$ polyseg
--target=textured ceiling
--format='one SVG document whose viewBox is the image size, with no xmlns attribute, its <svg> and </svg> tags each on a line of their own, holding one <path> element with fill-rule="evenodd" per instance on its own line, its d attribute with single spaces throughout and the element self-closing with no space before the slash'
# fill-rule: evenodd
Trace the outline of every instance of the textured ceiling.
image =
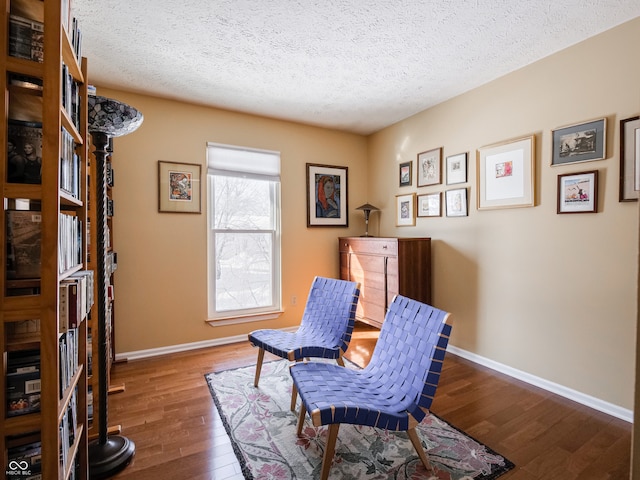
<svg viewBox="0 0 640 480">
<path fill-rule="evenodd" d="M 74 14 L 79 20 L 83 35 L 83 54 L 89 58 L 89 79 L 94 84 L 364 134 L 369 134 L 640 15 L 640 0 L 254 0 L 72 0 Z"/>
</svg>

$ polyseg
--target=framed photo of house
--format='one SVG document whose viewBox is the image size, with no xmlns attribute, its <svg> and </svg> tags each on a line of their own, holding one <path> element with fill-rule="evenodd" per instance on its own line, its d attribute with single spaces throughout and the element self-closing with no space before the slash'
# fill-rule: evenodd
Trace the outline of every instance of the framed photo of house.
<svg viewBox="0 0 640 480">
<path fill-rule="evenodd" d="M 457 189 L 448 190 L 445 192 L 446 206 L 446 217 L 468 216 L 468 209 L 467 188 L 459 188 Z"/>
<path fill-rule="evenodd" d="M 640 196 L 640 116 L 620 120 L 620 181 L 619 202 L 633 201 L 637 201 Z"/>
<path fill-rule="evenodd" d="M 560 175 L 558 177 L 558 201 L 557 214 L 574 213 L 597 213 L 598 181 L 598 170 L 592 171 Z"/>
<path fill-rule="evenodd" d="M 417 154 L 417 183 L 418 187 L 440 184 L 441 182 L 441 169 L 442 147 L 441 147 L 423 152 Z"/>
<path fill-rule="evenodd" d="M 448 185 L 461 183 L 465 183 L 467 180 L 467 152 L 446 157 L 446 184 Z"/>
<path fill-rule="evenodd" d="M 307 188 L 307 227 L 348 227 L 348 167 L 313 164 L 306 164 L 307 172 L 306 184 Z"/>
<path fill-rule="evenodd" d="M 184 213 L 201 213 L 201 165 L 185 163 L 162 161 L 158 161 L 158 208 L 159 212 Z"/>
<path fill-rule="evenodd" d="M 410 160 L 409 162 L 401 163 L 399 167 L 399 187 L 408 186 L 412 186 L 412 163 Z"/>
<path fill-rule="evenodd" d="M 417 196 L 417 217 L 437 217 L 441 216 L 441 195 L 440 191 L 435 193 L 425 194 Z"/>
<path fill-rule="evenodd" d="M 535 200 L 535 135 L 479 148 L 477 152 L 477 209 L 482 210 L 504 208 L 527 207 L 534 206 Z"/>
<path fill-rule="evenodd" d="M 396 226 L 415 226 L 415 205 L 416 193 L 409 193 L 411 194 L 396 195 L 396 201 L 397 217 Z"/>
<path fill-rule="evenodd" d="M 606 159 L 606 118 L 596 120 L 587 122 L 558 128 L 552 131 L 552 158 L 551 165 L 555 166 L 573 163 Z"/>
</svg>

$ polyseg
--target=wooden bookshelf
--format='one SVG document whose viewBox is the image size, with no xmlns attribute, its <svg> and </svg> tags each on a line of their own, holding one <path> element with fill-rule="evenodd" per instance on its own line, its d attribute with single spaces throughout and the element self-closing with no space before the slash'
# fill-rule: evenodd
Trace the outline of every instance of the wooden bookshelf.
<svg viewBox="0 0 640 480">
<path fill-rule="evenodd" d="M 87 237 L 86 232 L 87 208 L 87 60 L 78 58 L 74 47 L 68 0 L 4 0 L 4 7 L 0 13 L 2 24 L 9 27 L 0 40 L 4 69 L 0 84 L 3 93 L 0 104 L 5 113 L 0 134 L 0 181 L 3 197 L 0 255 L 3 260 L 0 275 L 0 344 L 4 381 L 0 393 L 2 412 L 0 416 L 0 451 L 7 467 L 11 449 L 27 442 L 40 442 L 42 478 L 87 480 L 88 476 L 87 419 L 87 323 L 80 315 L 77 325 L 67 328 L 62 322 L 61 284 L 76 276 L 86 268 Z M 9 143 L 8 120 L 41 123 L 41 182 L 27 183 L 8 179 L 13 168 L 8 151 Z M 40 381 L 39 410 L 34 402 L 34 411 L 13 416 L 9 414 L 9 363 L 12 356 L 28 350 L 38 352 Z M 7 224 L 8 210 L 20 209 L 32 212 L 38 218 L 39 274 L 29 278 L 16 278 L 9 261 L 18 264 L 15 255 L 17 240 Z M 24 48 L 24 43 L 16 43 L 16 38 L 14 14 L 38 23 L 44 31 L 31 37 L 32 58 L 21 58 L 15 50 Z M 77 188 L 72 192 L 68 190 L 61 175 L 70 161 Z M 16 77 L 29 77 L 42 83 L 40 88 L 15 84 Z M 63 94 L 67 84 L 78 92 L 75 110 L 70 107 L 68 90 Z M 69 220 L 76 226 L 67 230 L 64 220 Z M 69 81 L 62 80 L 65 71 Z M 60 434 L 63 425 L 70 426 Z"/>
</svg>

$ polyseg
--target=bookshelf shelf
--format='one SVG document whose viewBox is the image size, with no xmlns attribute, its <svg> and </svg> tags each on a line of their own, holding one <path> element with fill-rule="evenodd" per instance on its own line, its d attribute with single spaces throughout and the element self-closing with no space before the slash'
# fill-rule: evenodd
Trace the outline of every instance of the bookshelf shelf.
<svg viewBox="0 0 640 480">
<path fill-rule="evenodd" d="M 88 476 L 87 373 L 87 315 L 92 299 L 92 272 L 84 270 L 87 264 L 87 177 L 88 173 L 87 86 L 87 60 L 78 58 L 72 39 L 76 33 L 67 29 L 70 3 L 64 0 L 5 0 L 0 18 L 5 26 L 0 43 L 3 58 L 0 105 L 4 114 L 0 137 L 0 183 L 3 194 L 0 249 L 0 359 L 3 371 L 3 384 L 0 390 L 0 449 L 5 465 L 11 465 L 11 460 L 27 460 L 41 478 L 86 480 Z M 7 471 L 6 476 L 15 476 L 15 472 Z"/>
</svg>

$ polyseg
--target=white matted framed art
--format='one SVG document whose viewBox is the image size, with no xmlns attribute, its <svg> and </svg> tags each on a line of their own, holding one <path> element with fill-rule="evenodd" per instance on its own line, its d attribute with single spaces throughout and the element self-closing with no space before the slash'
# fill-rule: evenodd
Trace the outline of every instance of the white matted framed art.
<svg viewBox="0 0 640 480">
<path fill-rule="evenodd" d="M 436 192 L 434 193 L 418 195 L 417 198 L 417 217 L 437 217 L 441 216 L 441 192 Z"/>
<path fill-rule="evenodd" d="M 415 205 L 416 193 L 409 193 L 411 194 L 396 195 L 396 205 L 397 215 L 396 226 L 415 226 Z"/>
<path fill-rule="evenodd" d="M 439 184 L 441 183 L 442 146 L 434 149 L 423 152 L 417 154 L 417 186 L 420 187 Z"/>
<path fill-rule="evenodd" d="M 620 120 L 620 181 L 619 202 L 637 201 L 640 196 L 640 116 Z"/>
<path fill-rule="evenodd" d="M 530 207 L 535 205 L 535 134 L 531 136 L 482 147 L 477 150 L 477 206 L 478 210 L 521 207 Z"/>
<path fill-rule="evenodd" d="M 468 211 L 467 188 L 459 188 L 445 191 L 446 207 L 446 217 L 468 216 Z"/>
<path fill-rule="evenodd" d="M 448 185 L 468 182 L 467 181 L 467 152 L 454 155 L 446 156 L 446 184 Z"/>
<path fill-rule="evenodd" d="M 306 179 L 307 195 L 307 227 L 348 227 L 348 167 L 306 163 L 307 173 Z"/>
<path fill-rule="evenodd" d="M 558 199 L 557 214 L 576 213 L 597 213 L 598 179 L 598 170 L 584 172 L 558 175 Z"/>
</svg>

